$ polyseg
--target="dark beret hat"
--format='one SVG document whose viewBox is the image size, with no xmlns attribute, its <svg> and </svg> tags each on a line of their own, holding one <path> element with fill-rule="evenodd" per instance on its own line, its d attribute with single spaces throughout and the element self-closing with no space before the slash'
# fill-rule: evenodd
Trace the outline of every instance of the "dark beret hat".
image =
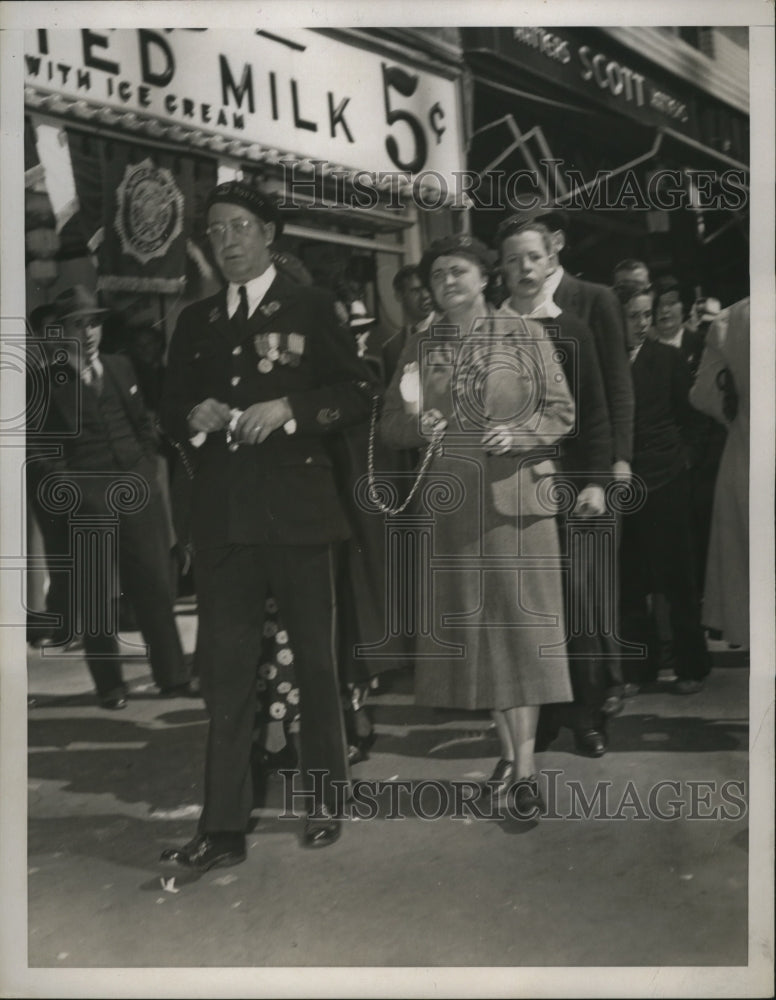
<svg viewBox="0 0 776 1000">
<path fill-rule="evenodd" d="M 206 202 L 206 214 L 213 205 L 221 203 L 233 204 L 245 208 L 265 223 L 274 223 L 276 228 L 275 237 L 279 236 L 282 230 L 282 222 L 280 213 L 274 196 L 242 181 L 228 181 L 219 185 L 212 190 Z"/>
<path fill-rule="evenodd" d="M 464 257 L 477 263 L 485 274 L 489 275 L 494 265 L 494 256 L 491 250 L 483 243 L 477 239 L 466 234 L 456 234 L 439 239 L 433 242 L 424 253 L 418 268 L 421 280 L 425 286 L 429 284 L 431 268 L 435 260 L 442 256 L 455 256 Z"/>
</svg>

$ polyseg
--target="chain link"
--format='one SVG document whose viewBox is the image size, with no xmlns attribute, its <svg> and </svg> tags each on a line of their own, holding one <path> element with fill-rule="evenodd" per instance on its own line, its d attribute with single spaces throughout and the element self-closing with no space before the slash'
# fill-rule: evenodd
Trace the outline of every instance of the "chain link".
<svg viewBox="0 0 776 1000">
<path fill-rule="evenodd" d="M 374 395 L 370 423 L 370 430 L 368 446 L 368 496 L 371 502 L 382 512 L 390 516 L 395 516 L 404 512 L 412 501 L 420 485 L 421 480 L 427 471 L 435 454 L 439 451 L 445 430 L 435 431 L 431 441 L 428 445 L 414 483 L 408 495 L 402 505 L 397 508 L 392 508 L 382 502 L 377 495 L 375 484 L 374 455 L 377 420 L 380 397 Z"/>
</svg>

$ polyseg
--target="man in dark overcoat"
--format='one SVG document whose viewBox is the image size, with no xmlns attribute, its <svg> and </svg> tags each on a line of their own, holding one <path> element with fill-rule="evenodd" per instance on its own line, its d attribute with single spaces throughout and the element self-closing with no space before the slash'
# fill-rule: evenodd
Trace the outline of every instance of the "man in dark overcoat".
<svg viewBox="0 0 776 1000">
<path fill-rule="evenodd" d="M 273 198 L 241 181 L 216 186 L 207 203 L 207 230 L 216 263 L 228 284 L 218 294 L 183 309 L 171 341 L 161 410 L 162 424 L 173 441 L 194 443 L 197 456 L 192 491 L 191 528 L 199 619 L 196 664 L 209 717 L 203 808 L 196 837 L 187 846 L 165 850 L 161 860 L 198 871 L 242 861 L 252 805 L 250 758 L 256 703 L 256 680 L 265 602 L 269 590 L 276 598 L 293 653 L 301 707 L 301 785 L 309 795 L 304 841 L 307 846 L 325 846 L 339 837 L 336 782 L 347 781 L 347 761 L 336 665 L 335 605 L 336 549 L 349 533 L 324 438 L 369 417 L 372 395 L 370 375 L 357 356 L 355 340 L 339 325 L 329 294 L 279 277 L 271 260 L 271 248 L 280 220 Z"/>
<path fill-rule="evenodd" d="M 626 338 L 620 305 L 612 290 L 601 284 L 581 279 L 565 270 L 559 259 L 565 247 L 569 221 L 565 212 L 552 210 L 537 216 L 551 231 L 558 266 L 546 283 L 546 290 L 563 312 L 578 317 L 592 333 L 596 356 L 602 378 L 608 412 L 611 446 L 611 472 L 613 479 L 629 481 L 633 442 L 634 394 L 626 346 Z M 615 607 L 605 608 L 595 580 L 591 577 L 589 583 L 589 613 L 597 623 L 597 635 L 582 638 L 587 653 L 581 658 L 573 657 L 570 666 L 574 683 L 575 696 L 574 705 L 564 721 L 573 729 L 577 748 L 585 755 L 597 757 L 605 753 L 607 745 L 604 708 L 607 690 L 618 696 L 624 686 L 619 659 L 620 643 L 617 636 L 603 626 L 607 620 L 617 622 Z M 590 642 L 594 637 L 597 641 L 600 656 L 591 655 Z M 554 727 L 547 727 L 546 738 L 551 738 Z M 576 645 L 578 637 L 572 637 L 572 645 Z M 615 594 L 608 590 L 614 603 Z"/>
<path fill-rule="evenodd" d="M 123 679 L 117 632 L 118 583 L 129 600 L 148 648 L 152 674 L 163 695 L 189 695 L 190 668 L 185 661 L 174 615 L 174 596 L 170 571 L 168 527 L 158 479 L 156 438 L 130 359 L 99 352 L 104 313 L 89 290 L 77 285 L 62 292 L 52 304 L 54 318 L 65 334 L 58 351 L 51 342 L 49 373 L 51 392 L 39 443 L 56 443 L 59 455 L 32 460 L 41 462 L 37 483 L 37 502 L 44 511 L 62 512 L 62 505 L 70 503 L 71 548 L 74 560 L 71 592 L 84 642 L 87 665 L 92 675 L 101 707 L 112 710 L 126 708 L 127 689 Z"/>
</svg>

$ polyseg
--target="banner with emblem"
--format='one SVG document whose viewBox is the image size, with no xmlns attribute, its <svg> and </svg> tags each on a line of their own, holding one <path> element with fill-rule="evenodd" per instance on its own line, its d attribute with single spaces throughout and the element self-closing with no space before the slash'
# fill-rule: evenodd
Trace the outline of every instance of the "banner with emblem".
<svg viewBox="0 0 776 1000">
<path fill-rule="evenodd" d="M 117 141 L 72 133 L 69 137 L 77 192 L 82 212 L 82 221 L 91 232 L 86 235 L 90 248 L 97 255 L 98 288 L 106 290 L 174 294 L 183 291 L 191 264 L 187 256 L 187 245 L 200 235 L 194 226 L 201 225 L 204 199 L 216 182 L 216 162 Z"/>
</svg>

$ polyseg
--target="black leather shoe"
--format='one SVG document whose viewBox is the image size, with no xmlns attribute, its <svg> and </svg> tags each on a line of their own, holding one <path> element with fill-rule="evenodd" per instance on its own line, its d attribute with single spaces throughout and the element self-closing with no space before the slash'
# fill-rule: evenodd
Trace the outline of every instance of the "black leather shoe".
<svg viewBox="0 0 776 1000">
<path fill-rule="evenodd" d="M 624 709 L 624 701 L 622 697 L 615 695 L 610 695 L 605 699 L 603 704 L 601 707 L 601 711 L 605 716 L 613 717 L 621 713 Z"/>
<path fill-rule="evenodd" d="M 514 790 L 511 796 L 510 810 L 520 818 L 529 819 L 538 816 L 545 810 L 546 806 L 540 791 L 537 777 L 533 775 L 526 778 L 521 778 L 512 786 Z"/>
<path fill-rule="evenodd" d="M 504 795 L 512 785 L 514 780 L 514 761 L 501 758 L 498 762 L 491 776 L 482 788 L 481 794 L 483 798 L 488 798 L 495 801 L 504 796 Z"/>
<path fill-rule="evenodd" d="M 49 648 L 59 648 L 64 652 L 74 652 L 83 648 L 83 641 L 81 637 L 77 636 L 72 636 L 67 633 L 54 633 L 42 636 L 33 641 L 32 645 L 36 648 L 40 649 Z"/>
<path fill-rule="evenodd" d="M 581 755 L 596 758 L 601 758 L 606 752 L 606 739 L 603 733 L 594 729 L 583 731 L 574 732 L 574 742 L 577 750 Z"/>
<path fill-rule="evenodd" d="M 199 834 L 191 841 L 181 848 L 167 848 L 162 853 L 160 859 L 164 864 L 201 872 L 205 872 L 215 867 L 224 867 L 238 864 L 246 860 L 245 835 L 236 833 L 214 833 L 210 834 Z"/>
<path fill-rule="evenodd" d="M 304 846 L 308 848 L 318 848 L 328 846 L 337 841 L 340 837 L 342 824 L 341 820 L 335 819 L 325 808 L 321 808 L 315 815 L 309 815 L 306 822 L 303 840 Z"/>
<path fill-rule="evenodd" d="M 101 708 L 112 711 L 121 710 L 126 708 L 128 703 L 126 696 L 122 694 L 98 699 Z"/>
<path fill-rule="evenodd" d="M 184 683 L 159 689 L 159 696 L 163 698 L 194 697 L 199 697 L 199 692 L 195 690 L 191 680 Z"/>
</svg>

